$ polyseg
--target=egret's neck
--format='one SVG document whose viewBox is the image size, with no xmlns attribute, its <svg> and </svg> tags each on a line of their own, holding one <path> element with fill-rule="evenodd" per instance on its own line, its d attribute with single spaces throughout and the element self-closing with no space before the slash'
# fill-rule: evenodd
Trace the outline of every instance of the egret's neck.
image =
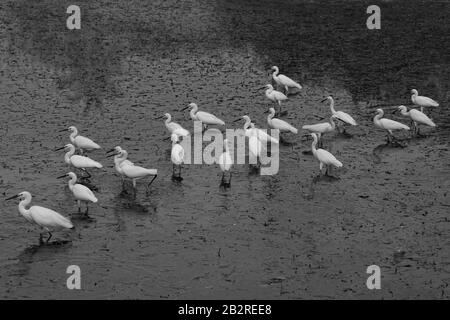
<svg viewBox="0 0 450 320">
<path fill-rule="evenodd" d="M 195 107 L 194 105 L 190 111 L 190 115 L 192 119 L 195 119 L 196 117 L 196 113 L 198 109 L 197 105 L 195 105 Z"/>
<path fill-rule="evenodd" d="M 374 122 L 378 122 L 383 115 L 383 113 L 378 113 L 374 118 Z"/>
<path fill-rule="evenodd" d="M 168 115 L 167 120 L 166 118 L 165 124 L 168 125 L 171 121 L 171 115 Z"/>
<path fill-rule="evenodd" d="M 401 114 L 405 116 L 409 116 L 410 115 L 410 111 L 408 111 L 404 109 L 402 109 L 401 112 Z"/>
<path fill-rule="evenodd" d="M 275 77 L 278 76 L 279 72 L 279 68 L 277 67 L 273 68 L 276 70 L 273 72 L 273 76 Z"/>
<path fill-rule="evenodd" d="M 251 123 L 251 119 L 246 119 L 246 121 L 244 125 L 244 130 L 247 130 L 249 127 Z"/>
<path fill-rule="evenodd" d="M 331 111 L 333 114 L 337 112 L 336 111 L 334 107 L 334 99 L 331 98 L 330 101 L 330 107 Z"/>
<path fill-rule="evenodd" d="M 317 142 L 317 138 L 315 135 L 313 138 L 312 147 L 312 151 L 314 155 L 317 151 L 316 148 Z"/>
<path fill-rule="evenodd" d="M 74 175 L 68 182 L 69 189 L 72 190 L 73 187 L 76 183 L 77 179 Z"/>
<path fill-rule="evenodd" d="M 77 130 L 73 130 L 75 131 L 72 131 L 69 137 L 71 142 L 73 143 L 75 139 L 75 138 L 78 134 Z"/>
<path fill-rule="evenodd" d="M 21 215 L 28 219 L 30 214 L 28 209 L 25 208 L 30 204 L 31 200 L 32 199 L 27 197 L 19 203 L 19 211 Z"/>
<path fill-rule="evenodd" d="M 70 147 L 69 151 L 65 154 L 65 162 L 68 164 L 70 164 L 70 158 L 73 154 L 74 156 L 75 150 L 75 148 L 74 147 Z"/>
</svg>

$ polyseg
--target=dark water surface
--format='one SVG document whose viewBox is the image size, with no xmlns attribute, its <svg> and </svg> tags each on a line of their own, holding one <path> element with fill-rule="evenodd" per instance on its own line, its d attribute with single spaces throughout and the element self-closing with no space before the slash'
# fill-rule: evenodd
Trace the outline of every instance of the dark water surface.
<svg viewBox="0 0 450 320">
<path fill-rule="evenodd" d="M 376 31 L 366 29 L 366 1 L 147 1 L 142 0 L 76 1 L 82 10 L 82 30 L 70 31 L 65 28 L 69 1 L 47 0 L 37 1 L 7 0 L 0 2 L 0 151 L 0 192 L 6 196 L 28 189 L 36 202 L 72 217 L 77 231 L 57 233 L 52 245 L 38 246 L 38 231 L 19 216 L 15 201 L 0 204 L 0 298 L 8 298 L 350 298 L 450 298 L 449 201 L 450 172 L 450 112 L 449 1 L 380 1 L 383 29 Z M 287 137 L 296 145 L 280 147 L 280 172 L 274 176 L 251 175 L 247 165 L 235 166 L 231 189 L 219 189 L 220 173 L 218 166 L 194 165 L 185 168 L 183 183 L 172 183 L 166 128 L 156 117 L 168 111 L 189 130 L 193 128 L 187 112 L 178 111 L 192 101 L 225 120 L 229 128 L 243 125 L 231 121 L 247 113 L 261 127 L 266 127 L 267 102 L 262 92 L 255 90 L 269 81 L 266 69 L 277 64 L 282 72 L 298 80 L 305 88 L 286 103 L 287 120 L 298 127 L 329 116 L 328 105 L 319 102 L 327 94 L 335 95 L 337 108 L 352 113 L 360 125 L 349 129 L 352 139 L 335 133 L 325 138 L 325 146 L 345 164 L 338 181 L 318 177 L 318 163 L 307 152 L 311 144 L 300 135 Z M 102 150 L 89 155 L 104 164 L 106 169 L 96 171 L 92 180 L 98 187 L 99 204 L 91 206 L 90 220 L 81 218 L 66 183 L 55 178 L 68 170 L 61 153 L 51 151 L 68 142 L 68 135 L 57 130 L 75 124 L 82 134 L 93 138 L 106 149 L 118 145 L 128 150 L 132 161 L 159 170 L 159 176 L 148 193 L 140 182 L 136 197 L 122 191 L 122 184 Z M 407 148 L 385 147 L 385 133 L 373 127 L 374 105 L 409 104 L 411 87 L 440 102 L 441 107 L 428 111 L 438 126 L 435 130 L 425 129 L 428 137 L 410 140 L 403 134 Z M 382 268 L 382 290 L 371 291 L 366 288 L 366 268 L 373 263 Z M 82 291 L 66 289 L 67 265 L 79 264 L 82 274 Z"/>
</svg>

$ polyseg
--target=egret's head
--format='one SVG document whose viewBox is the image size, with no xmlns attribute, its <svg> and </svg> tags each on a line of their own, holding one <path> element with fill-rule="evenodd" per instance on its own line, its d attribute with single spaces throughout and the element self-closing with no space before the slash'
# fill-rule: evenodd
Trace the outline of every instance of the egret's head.
<svg viewBox="0 0 450 320">
<path fill-rule="evenodd" d="M 247 115 L 245 115 L 241 118 L 244 120 L 247 122 L 247 121 L 251 121 L 249 116 Z"/>
<path fill-rule="evenodd" d="M 273 86 L 271 84 L 267 84 L 266 86 L 265 84 L 265 88 L 269 89 L 273 89 Z"/>
<path fill-rule="evenodd" d="M 418 95 L 418 91 L 416 89 L 412 89 L 411 92 L 411 94 L 416 95 Z"/>
<path fill-rule="evenodd" d="M 272 66 L 271 68 L 272 72 L 273 70 L 274 72 L 279 70 L 280 69 L 276 66 Z"/>
<path fill-rule="evenodd" d="M 385 112 L 380 108 L 379 108 L 375 110 L 377 111 L 376 112 L 379 114 L 383 114 Z"/>
<path fill-rule="evenodd" d="M 167 118 L 170 118 L 172 116 L 168 113 L 166 113 L 163 115 Z"/>
<path fill-rule="evenodd" d="M 407 111 L 407 107 L 403 105 L 401 105 L 397 108 L 399 112 L 400 110 L 402 112 L 403 111 Z"/>
<path fill-rule="evenodd" d="M 270 109 L 269 107 L 269 113 L 273 115 L 275 115 L 275 110 L 272 106 Z"/>
<path fill-rule="evenodd" d="M 21 201 L 27 199 L 27 198 L 31 198 L 31 194 L 29 192 L 25 191 L 22 192 L 16 195 L 10 197 L 4 200 L 9 200 L 17 198 Z"/>
<path fill-rule="evenodd" d="M 77 177 L 75 173 L 74 172 L 71 172 L 67 173 L 67 176 L 73 179 L 73 178 L 76 179 L 77 179 Z"/>
<path fill-rule="evenodd" d="M 190 103 L 188 106 L 191 108 L 197 107 L 197 104 L 195 103 Z"/>
<path fill-rule="evenodd" d="M 68 129 L 69 132 L 73 132 L 77 131 L 76 127 L 74 126 L 70 126 Z"/>
<path fill-rule="evenodd" d="M 311 133 L 311 135 L 313 139 L 313 140 L 317 142 L 318 138 L 316 133 Z"/>
</svg>

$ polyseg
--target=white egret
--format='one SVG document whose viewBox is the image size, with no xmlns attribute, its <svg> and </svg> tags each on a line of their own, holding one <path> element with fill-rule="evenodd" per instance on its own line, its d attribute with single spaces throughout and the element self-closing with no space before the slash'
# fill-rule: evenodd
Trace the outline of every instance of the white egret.
<svg viewBox="0 0 450 320">
<path fill-rule="evenodd" d="M 330 101 L 330 109 L 335 118 L 340 120 L 345 123 L 355 126 L 357 125 L 356 121 L 347 113 L 342 111 L 336 111 L 334 107 L 334 100 L 332 96 L 328 96 L 328 97 L 321 101 L 323 102 L 328 101 L 326 100 Z"/>
<path fill-rule="evenodd" d="M 96 143 L 92 140 L 86 137 L 79 135 L 78 136 L 78 131 L 76 127 L 71 125 L 68 129 L 69 133 L 70 131 L 70 135 L 69 137 L 72 144 L 79 149 L 82 154 L 84 149 L 85 150 L 89 151 L 99 149 L 102 148 Z M 62 130 L 61 131 L 61 132 L 66 131 L 66 129 Z"/>
<path fill-rule="evenodd" d="M 207 125 L 225 125 L 225 122 L 220 119 L 214 115 L 213 114 L 202 111 L 198 111 L 198 107 L 196 103 L 191 103 L 186 107 L 181 110 L 182 111 L 183 111 L 189 108 L 191 108 L 190 113 L 191 119 L 195 121 L 199 121 L 203 123 L 204 129 L 206 129 Z"/>
<path fill-rule="evenodd" d="M 93 160 L 88 157 L 79 155 L 74 155 L 75 151 L 75 146 L 71 144 L 68 144 L 60 148 L 56 149 L 56 151 L 64 149 L 68 149 L 68 150 L 65 155 L 64 159 L 66 164 L 71 165 L 76 168 L 77 168 L 81 169 L 88 174 L 88 178 L 92 176 L 86 170 L 86 168 L 100 168 L 104 167 L 98 162 Z"/>
<path fill-rule="evenodd" d="M 435 123 L 426 115 L 422 112 L 418 110 L 414 109 L 411 109 L 408 111 L 406 106 L 402 105 L 398 107 L 398 111 L 400 111 L 402 115 L 410 117 L 414 124 L 414 127 L 417 134 L 420 134 L 418 124 L 423 124 L 432 127 L 436 127 Z"/>
<path fill-rule="evenodd" d="M 225 187 L 229 187 L 231 183 L 231 177 L 232 173 L 231 172 L 231 168 L 233 164 L 233 160 L 231 156 L 227 139 L 226 139 L 222 142 L 224 143 L 225 151 L 219 157 L 218 162 L 220 167 L 222 171 L 222 174 L 221 185 L 224 185 Z M 225 173 L 229 172 L 229 178 L 228 182 L 225 182 Z"/>
<path fill-rule="evenodd" d="M 307 130 L 311 133 L 313 133 L 317 134 L 319 142 L 320 146 L 322 141 L 321 138 L 322 134 L 323 134 L 334 131 L 336 126 L 335 121 L 334 123 L 335 115 L 330 116 L 330 122 L 327 122 L 310 125 L 304 125 L 301 129 Z"/>
<path fill-rule="evenodd" d="M 413 103 L 414 104 L 421 107 L 421 112 L 423 112 L 423 108 L 426 107 L 438 107 L 439 105 L 439 103 L 430 98 L 424 96 L 420 96 L 419 97 L 418 92 L 416 89 L 412 89 L 411 92 L 412 94 L 411 99 Z"/>
<path fill-rule="evenodd" d="M 278 139 L 275 138 L 270 135 L 263 130 L 255 127 L 255 124 L 251 122 L 251 120 L 249 116 L 245 115 L 241 118 L 237 118 L 234 122 L 240 121 L 241 119 L 245 119 L 244 127 L 243 127 L 245 134 L 246 137 L 250 137 L 252 130 L 256 130 L 258 138 L 260 141 L 266 143 L 270 141 L 271 142 L 277 144 L 279 143 Z"/>
<path fill-rule="evenodd" d="M 171 160 L 173 164 L 173 170 L 172 179 L 180 181 L 182 180 L 181 173 L 182 164 L 184 163 L 184 159 L 185 153 L 184 149 L 178 142 L 178 136 L 172 133 L 171 137 L 172 145 L 171 156 Z M 177 175 L 175 175 L 175 168 L 178 167 L 179 171 Z"/>
<path fill-rule="evenodd" d="M 66 228 L 69 229 L 75 228 L 74 227 L 71 221 L 57 212 L 47 208 L 39 206 L 32 206 L 28 209 L 25 208 L 31 203 L 32 197 L 30 193 L 26 191 L 24 191 L 16 195 L 8 198 L 5 200 L 10 200 L 15 198 L 19 198 L 20 202 L 18 206 L 20 214 L 29 222 L 37 224 L 47 232 L 49 236 L 46 242 L 48 242 L 52 236 L 52 231 L 55 231 Z M 42 242 L 42 234 L 40 234 L 40 239 Z"/>
<path fill-rule="evenodd" d="M 160 119 L 164 117 L 168 118 L 165 121 L 165 125 L 167 129 L 170 133 L 171 134 L 175 133 L 176 134 L 179 136 L 181 136 L 185 137 L 189 135 L 190 134 L 188 130 L 184 129 L 182 126 L 175 122 L 171 121 L 171 115 L 168 113 L 163 114 L 165 115 L 156 118 L 156 119 Z"/>
<path fill-rule="evenodd" d="M 283 120 L 275 118 L 274 119 L 275 114 L 275 110 L 274 108 L 270 108 L 269 110 L 269 114 L 267 118 L 267 122 L 270 128 L 274 129 L 278 129 L 281 132 L 291 132 L 295 134 L 297 134 L 298 130 L 294 127 L 288 123 Z"/>
<path fill-rule="evenodd" d="M 260 165 L 260 160 L 262 149 L 262 143 L 258 138 L 256 132 L 252 131 L 252 132 L 249 139 L 249 154 L 251 158 L 250 157 L 250 161 L 252 158 L 257 160 L 256 161 L 257 167 L 261 166 Z"/>
<path fill-rule="evenodd" d="M 273 102 L 278 104 L 279 106 L 279 111 L 281 115 L 281 102 L 287 100 L 288 98 L 286 95 L 279 91 L 275 90 L 271 84 L 267 84 L 262 88 L 266 88 L 265 92 L 265 96 L 270 100 Z"/>
<path fill-rule="evenodd" d="M 286 76 L 282 74 L 279 74 L 279 68 L 276 66 L 274 66 L 270 69 L 273 70 L 272 77 L 276 84 L 285 88 L 286 95 L 288 92 L 290 87 L 295 88 L 302 89 L 302 86 L 293 80 Z"/>
<path fill-rule="evenodd" d="M 319 166 L 321 174 L 322 172 L 323 166 L 326 166 L 326 170 L 325 174 L 328 175 L 328 170 L 330 165 L 334 166 L 338 168 L 343 166 L 341 162 L 335 158 L 335 156 L 326 150 L 322 149 L 316 149 L 317 141 L 318 143 L 318 138 L 316 134 L 314 133 L 310 133 L 313 138 L 312 147 L 312 151 L 315 158 L 319 161 L 320 165 Z"/>
<path fill-rule="evenodd" d="M 116 154 L 112 154 L 106 157 L 110 157 L 114 156 L 114 160 L 115 164 L 118 163 L 115 167 L 118 173 L 128 178 L 132 179 L 133 187 L 136 188 L 136 184 L 137 180 L 144 178 L 148 176 L 153 176 L 153 179 L 148 183 L 147 189 L 157 177 L 157 169 L 149 169 L 134 165 L 131 161 L 127 161 L 128 153 L 125 149 L 116 149 Z"/>
<path fill-rule="evenodd" d="M 399 122 L 390 119 L 382 118 L 385 112 L 381 109 L 377 109 L 377 114 L 374 118 L 373 120 L 375 125 L 380 128 L 388 131 L 388 142 L 390 142 L 392 138 L 394 138 L 393 134 L 393 130 L 409 130 L 411 129 L 407 126 Z"/>
<path fill-rule="evenodd" d="M 114 157 L 114 167 L 116 171 L 117 172 L 118 172 L 122 179 L 123 182 L 124 180 L 124 176 L 123 172 L 120 168 L 121 163 L 125 164 L 134 165 L 134 163 L 127 159 L 124 160 L 119 158 Z M 116 153 L 120 153 L 121 150 L 124 150 L 119 146 L 114 147 L 116 148 L 111 149 L 106 152 L 108 154 L 115 151 Z"/>
<path fill-rule="evenodd" d="M 99 201 L 94 194 L 87 186 L 81 184 L 75 183 L 77 182 L 77 178 L 76 173 L 70 172 L 66 174 L 58 177 L 58 179 L 68 177 L 72 178 L 68 182 L 68 186 L 70 190 L 73 194 L 75 199 L 77 200 L 78 208 L 78 212 L 81 212 L 81 202 L 86 202 L 86 209 L 85 214 L 89 213 L 88 212 L 88 202 L 96 203 Z"/>
</svg>

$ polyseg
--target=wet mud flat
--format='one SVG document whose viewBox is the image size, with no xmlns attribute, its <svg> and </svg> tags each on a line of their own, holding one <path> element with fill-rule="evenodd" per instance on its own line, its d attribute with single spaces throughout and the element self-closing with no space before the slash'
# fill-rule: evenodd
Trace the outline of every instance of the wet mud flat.
<svg viewBox="0 0 450 320">
<path fill-rule="evenodd" d="M 0 191 L 3 197 L 28 189 L 34 196 L 33 203 L 50 207 L 72 218 L 77 231 L 58 233 L 49 245 L 38 245 L 38 231 L 18 216 L 16 203 L 0 203 L 0 298 L 150 298 L 154 299 L 215 298 L 333 299 L 340 298 L 386 299 L 449 298 L 450 265 L 449 246 L 450 171 L 449 52 L 445 46 L 450 36 L 446 14 L 450 8 L 446 2 L 391 1 L 382 3 L 382 28 L 378 33 L 365 28 L 367 2 L 289 1 L 159 1 L 82 1 L 82 30 L 73 33 L 65 28 L 67 4 L 52 0 L 36 2 L 7 0 L 0 3 L 0 133 Z M 265 129 L 268 103 L 258 88 L 268 82 L 267 68 L 277 64 L 284 73 L 299 81 L 305 88 L 283 106 L 289 113 L 284 119 L 298 127 L 329 117 L 329 108 L 319 100 L 333 93 L 337 109 L 353 114 L 359 125 L 346 130 L 352 137 L 334 133 L 324 136 L 324 147 L 344 163 L 344 169 L 335 171 L 339 179 L 318 176 L 318 164 L 308 152 L 312 143 L 300 134 L 285 136 L 294 146 L 280 146 L 280 169 L 276 176 L 253 175 L 246 164 L 234 167 L 231 189 L 219 188 L 221 172 L 217 166 L 192 165 L 183 169 L 183 182 L 173 183 L 166 128 L 156 117 L 168 112 L 189 131 L 193 127 L 187 112 L 178 111 L 194 100 L 201 109 L 217 114 L 230 127 L 243 127 L 231 121 L 246 113 Z M 160 170 L 148 193 L 140 182 L 135 196 L 128 185 L 125 190 L 103 151 L 89 153 L 91 157 L 105 164 L 104 170 L 93 171 L 92 181 L 98 188 L 99 204 L 91 206 L 88 220 L 80 216 L 66 183 L 55 178 L 68 170 L 61 153 L 52 151 L 68 142 L 68 134 L 56 132 L 66 126 L 76 125 L 82 134 L 94 138 L 105 150 L 118 144 L 129 151 L 132 162 Z M 405 148 L 386 146 L 385 133 L 373 127 L 376 105 L 408 105 L 411 87 L 440 102 L 441 107 L 427 111 L 439 127 L 423 130 L 427 137 L 412 139 L 400 132 Z M 382 290 L 367 290 L 365 269 L 375 263 L 382 269 Z M 66 267 L 78 264 L 82 274 L 82 291 L 66 289 Z M 387 112 L 386 116 L 407 123 L 405 119 Z"/>
</svg>

